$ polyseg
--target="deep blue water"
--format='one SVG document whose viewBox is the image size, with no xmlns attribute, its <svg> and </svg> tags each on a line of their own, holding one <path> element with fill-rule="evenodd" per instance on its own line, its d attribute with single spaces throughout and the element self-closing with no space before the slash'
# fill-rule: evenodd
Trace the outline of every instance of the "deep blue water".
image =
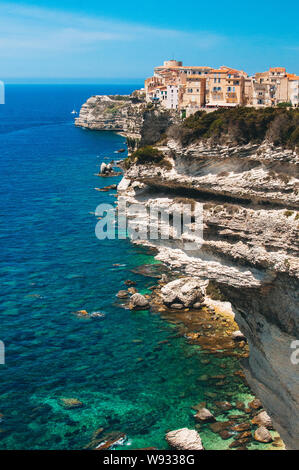
<svg viewBox="0 0 299 470">
<path fill-rule="evenodd" d="M 168 429 L 194 425 L 190 407 L 204 399 L 205 388 L 196 381 L 199 375 L 207 372 L 200 360 L 202 356 L 198 347 L 188 345 L 184 338 L 175 338 L 173 325 L 148 312 L 132 312 L 115 305 L 115 294 L 124 286 L 123 281 L 129 278 L 137 281 L 138 289 L 144 293 L 154 280 L 131 272 L 131 268 L 155 261 L 147 252 L 125 240 L 98 240 L 94 233 L 96 221 L 93 212 L 100 202 L 115 202 L 112 192 L 97 192 L 94 188 L 118 182 L 120 177 L 103 179 L 94 176 L 105 157 L 120 158 L 113 152 L 124 146 L 124 138 L 113 133 L 87 131 L 75 127 L 70 113 L 73 108 L 78 110 L 84 101 L 93 94 L 129 93 L 137 86 L 65 86 L 11 86 L 6 87 L 6 104 L 0 107 L 0 169 L 1 173 L 0 206 L 1 277 L 0 336 L 6 347 L 6 365 L 0 365 L 0 412 L 4 415 L 0 427 L 0 449 L 81 449 L 86 445 L 97 428 L 104 427 L 106 431 L 123 431 L 127 436 L 125 446 L 168 448 L 163 436 Z M 207 448 L 218 448 L 228 445 L 218 436 L 204 429 L 202 436 Z M 83 408 L 69 411 L 61 406 L 60 398 L 77 398 L 85 404 Z M 84 309 L 89 312 L 100 311 L 106 314 L 105 320 L 78 318 L 73 312 Z M 217 374 L 217 359 L 211 358 L 211 366 Z M 157 347 L 167 337 L 169 342 Z M 234 360 L 230 359 L 231 368 L 235 366 Z"/>
</svg>

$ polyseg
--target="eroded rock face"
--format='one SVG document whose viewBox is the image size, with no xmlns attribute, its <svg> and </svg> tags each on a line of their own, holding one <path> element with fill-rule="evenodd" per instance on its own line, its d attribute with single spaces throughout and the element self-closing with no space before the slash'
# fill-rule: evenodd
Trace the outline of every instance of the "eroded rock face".
<svg viewBox="0 0 299 470">
<path fill-rule="evenodd" d="M 192 307 L 196 303 L 200 304 L 204 302 L 203 283 L 195 279 L 191 278 L 181 278 L 173 281 L 165 285 L 161 290 L 163 302 L 167 305 L 175 304 L 182 304 L 185 308 Z"/>
<path fill-rule="evenodd" d="M 200 436 L 197 431 L 186 428 L 182 428 L 174 431 L 168 432 L 165 437 L 168 443 L 172 448 L 180 450 L 204 450 Z"/>
<path fill-rule="evenodd" d="M 120 132 L 125 134 L 129 139 L 127 143 L 130 151 L 135 150 L 140 141 L 142 145 L 151 145 L 159 140 L 171 123 L 177 122 L 178 116 L 176 112 L 172 112 L 157 104 L 153 109 L 149 109 L 144 99 L 139 95 L 138 99 L 131 95 L 114 96 L 100 95 L 95 95 L 90 98 L 82 105 L 79 116 L 75 120 L 75 125 L 81 127 L 93 130 L 104 130 Z"/>
<path fill-rule="evenodd" d="M 194 281 L 208 280 L 217 286 L 225 298 L 232 304 L 236 320 L 249 345 L 250 357 L 243 363 L 247 381 L 273 421 L 275 427 L 289 449 L 297 449 L 299 440 L 299 378 L 291 359 L 291 343 L 299 338 L 299 312 L 298 211 L 298 156 L 294 151 L 273 147 L 268 144 L 233 147 L 225 146 L 210 146 L 206 143 L 198 142 L 184 149 L 174 141 L 170 140 L 162 149 L 172 164 L 172 169 L 138 165 L 131 167 L 126 173 L 127 188 L 120 194 L 128 201 L 143 204 L 148 211 L 151 206 L 167 211 L 178 211 L 181 203 L 203 203 L 203 242 L 193 251 L 186 250 L 182 238 L 148 240 L 139 242 L 158 249 L 157 259 Z M 170 288 L 165 290 L 165 298 L 172 303 L 185 305 L 184 301 L 177 302 Z M 135 191 L 133 186 L 137 182 L 143 189 Z"/>
<path fill-rule="evenodd" d="M 116 97 L 103 95 L 97 95 L 88 99 L 81 108 L 79 116 L 75 121 L 75 126 L 83 127 L 95 130 L 104 130 L 124 132 L 133 137 L 140 138 L 140 133 L 143 122 L 142 113 L 145 107 L 145 103 L 133 103 L 129 96 L 124 96 L 123 99 L 117 99 Z"/>
</svg>

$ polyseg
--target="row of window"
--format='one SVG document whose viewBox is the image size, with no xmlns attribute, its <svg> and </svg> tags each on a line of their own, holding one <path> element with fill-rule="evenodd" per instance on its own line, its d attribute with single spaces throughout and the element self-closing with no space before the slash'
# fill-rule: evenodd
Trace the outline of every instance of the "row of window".
<svg viewBox="0 0 299 470">
<path fill-rule="evenodd" d="M 208 73 L 208 71 L 197 71 L 191 70 L 193 71 L 187 70 L 189 71 L 185 70 L 184 71 L 185 74 L 199 75 L 203 75 L 201 74 L 207 75 Z"/>
</svg>

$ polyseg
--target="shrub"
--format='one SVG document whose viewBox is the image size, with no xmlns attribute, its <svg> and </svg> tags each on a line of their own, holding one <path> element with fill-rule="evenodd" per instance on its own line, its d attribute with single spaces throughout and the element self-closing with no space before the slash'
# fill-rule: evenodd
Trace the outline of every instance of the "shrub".
<svg viewBox="0 0 299 470">
<path fill-rule="evenodd" d="M 292 107 L 292 103 L 290 102 L 280 102 L 282 103 L 278 103 L 277 106 L 277 107 L 282 108 Z"/>
<path fill-rule="evenodd" d="M 275 145 L 279 145 L 290 148 L 294 148 L 299 145 L 299 109 L 271 108 L 256 109 L 252 107 L 238 107 L 230 109 L 224 108 L 208 113 L 204 111 L 199 111 L 184 120 L 180 126 L 176 126 L 169 130 L 170 135 L 177 138 L 183 145 L 187 145 L 193 141 L 209 139 L 214 143 L 224 144 L 231 141 L 235 144 L 260 143 L 266 139 Z"/>
<path fill-rule="evenodd" d="M 151 146 L 146 146 L 140 148 L 134 152 L 128 157 L 124 161 L 125 167 L 128 168 L 132 164 L 140 165 L 145 164 L 152 164 L 156 166 L 159 166 L 167 168 L 172 168 L 169 162 L 165 161 L 163 153 L 156 148 Z"/>
<path fill-rule="evenodd" d="M 292 211 L 288 210 L 284 212 L 284 216 L 289 217 L 293 215 L 294 211 Z"/>
</svg>

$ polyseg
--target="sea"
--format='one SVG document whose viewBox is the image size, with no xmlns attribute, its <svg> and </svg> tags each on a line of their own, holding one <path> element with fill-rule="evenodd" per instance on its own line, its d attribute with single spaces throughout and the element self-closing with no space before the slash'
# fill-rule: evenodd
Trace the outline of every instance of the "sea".
<svg viewBox="0 0 299 470">
<path fill-rule="evenodd" d="M 126 288 L 124 281 L 133 279 L 140 293 L 150 293 L 149 288 L 156 282 L 160 267 L 151 252 L 126 240 L 99 240 L 95 235 L 95 208 L 102 203 L 115 204 L 115 190 L 100 192 L 94 189 L 120 182 L 121 176 L 102 178 L 97 176 L 101 163 L 124 158 L 126 154 L 115 153 L 125 146 L 125 137 L 112 132 L 90 131 L 75 127 L 73 109 L 78 111 L 87 98 L 95 94 L 128 94 L 141 85 L 103 85 L 6 85 L 6 103 L 0 106 L 0 230 L 1 258 L 0 340 L 5 348 L 5 364 L 0 364 L 0 449 L 84 449 L 100 434 L 114 436 L 118 433 L 124 437 L 117 442 L 115 449 L 135 449 L 149 447 L 169 449 L 164 436 L 167 431 L 184 427 L 195 428 L 194 411 L 191 407 L 205 400 L 207 390 L 220 397 L 218 388 L 197 379 L 203 374 L 218 374 L 221 361 L 226 361 L 227 370 L 235 371 L 240 366 L 234 356 L 223 359 L 208 354 L 197 345 L 190 345 L 186 338 L 177 334 L 176 325 L 149 311 L 129 311 L 116 296 L 119 290 Z M 203 426 L 200 432 L 205 449 L 225 449 L 231 441 L 224 441 L 207 426 Z M 241 382 L 233 379 L 229 399 L 252 400 L 251 391 Z M 69 399 L 83 405 L 75 408 L 65 406 Z M 104 316 L 89 316 L 94 312 L 102 312 Z M 89 315 L 77 315 L 79 310 L 85 310 Z"/>
</svg>

